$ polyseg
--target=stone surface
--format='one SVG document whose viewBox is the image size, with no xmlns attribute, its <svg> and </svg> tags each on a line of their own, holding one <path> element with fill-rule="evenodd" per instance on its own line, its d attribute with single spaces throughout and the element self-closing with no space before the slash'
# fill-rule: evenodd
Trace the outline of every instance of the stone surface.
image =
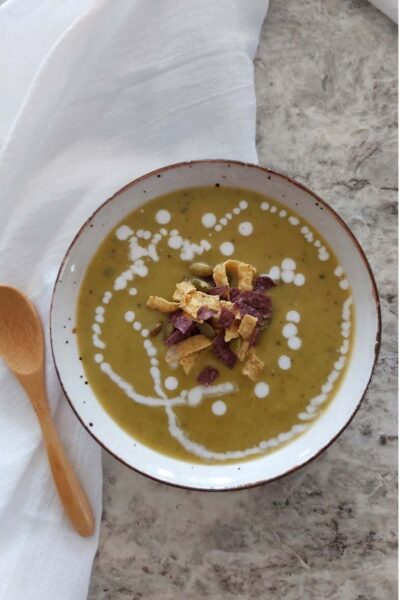
<svg viewBox="0 0 400 600">
<path fill-rule="evenodd" d="M 95 561 L 89 596 L 90 600 L 190 600 L 208 598 L 219 600 L 265 598 L 292 600 L 391 600 L 396 598 L 396 459 L 397 432 L 396 417 L 396 237 L 397 233 L 396 112 L 396 27 L 367 2 L 344 0 L 272 0 L 255 62 L 258 109 L 258 144 L 260 163 L 284 172 L 309 186 L 332 204 L 356 234 L 367 253 L 377 277 L 383 308 L 383 340 L 379 366 L 364 403 L 350 427 L 326 453 L 297 473 L 269 485 L 247 491 L 227 493 L 198 493 L 173 489 L 138 476 L 104 453 L 104 509 L 100 547 Z"/>
</svg>

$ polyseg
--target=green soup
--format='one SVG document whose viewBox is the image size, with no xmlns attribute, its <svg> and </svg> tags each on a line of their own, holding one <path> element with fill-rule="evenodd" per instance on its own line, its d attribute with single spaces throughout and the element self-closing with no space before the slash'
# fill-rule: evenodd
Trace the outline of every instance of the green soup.
<svg viewBox="0 0 400 600">
<path fill-rule="evenodd" d="M 331 249 L 312 226 L 274 200 L 246 190 L 220 186 L 182 190 L 155 199 L 130 214 L 105 238 L 88 267 L 81 287 L 77 313 L 77 337 L 86 376 L 99 401 L 115 421 L 137 440 L 164 454 L 194 462 L 216 462 L 252 458 L 278 447 L 304 432 L 329 402 L 339 386 L 351 347 L 352 310 L 350 289 L 342 269 Z M 268 274 L 277 284 L 268 292 L 272 299 L 273 313 L 270 325 L 261 338 L 256 352 L 266 365 L 258 381 L 251 381 L 236 367 L 230 370 L 210 351 L 204 351 L 188 376 L 179 368 L 171 368 L 165 361 L 165 346 L 162 335 L 150 336 L 149 331 L 160 319 L 160 315 L 146 307 L 148 296 L 157 295 L 171 300 L 176 284 L 188 275 L 188 266 L 196 260 L 214 265 L 233 258 L 253 265 L 259 274 Z M 219 378 L 206 389 L 195 380 L 205 366 L 216 367 Z"/>
</svg>

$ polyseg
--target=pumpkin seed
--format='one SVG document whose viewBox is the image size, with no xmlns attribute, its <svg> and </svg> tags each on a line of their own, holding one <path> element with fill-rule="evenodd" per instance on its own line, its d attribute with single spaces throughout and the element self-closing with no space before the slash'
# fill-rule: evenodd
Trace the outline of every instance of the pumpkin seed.
<svg viewBox="0 0 400 600">
<path fill-rule="evenodd" d="M 199 262 L 194 262 L 196 263 L 192 263 L 189 267 L 189 271 L 194 275 L 197 277 L 206 277 L 211 276 L 213 272 L 213 268 L 209 265 L 205 263 Z"/>
<path fill-rule="evenodd" d="M 205 281 L 198 278 L 191 278 L 190 281 L 194 286 L 196 290 L 206 292 L 210 289 L 211 289 L 211 285 Z"/>
<path fill-rule="evenodd" d="M 157 336 L 160 332 L 163 326 L 163 324 L 161 321 L 154 324 L 154 325 L 149 328 L 149 334 L 152 338 L 153 337 Z"/>
<path fill-rule="evenodd" d="M 174 328 L 173 324 L 168 321 L 165 321 L 163 324 L 163 337 L 164 341 L 173 333 L 174 329 Z"/>
<path fill-rule="evenodd" d="M 205 322 L 197 324 L 198 330 L 199 328 L 200 333 L 207 337 L 207 338 L 212 339 L 216 336 L 216 333 L 213 327 L 209 324 Z"/>
<path fill-rule="evenodd" d="M 236 355 L 239 350 L 241 343 L 241 342 L 240 338 L 235 338 L 231 340 L 230 345 L 231 349 Z"/>
</svg>

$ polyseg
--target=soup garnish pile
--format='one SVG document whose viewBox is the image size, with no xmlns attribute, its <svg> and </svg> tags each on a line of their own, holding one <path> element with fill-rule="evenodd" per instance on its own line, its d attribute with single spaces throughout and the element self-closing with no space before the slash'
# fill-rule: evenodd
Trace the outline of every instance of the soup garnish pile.
<svg viewBox="0 0 400 600">
<path fill-rule="evenodd" d="M 163 328 L 165 345 L 169 347 L 164 357 L 170 367 L 179 364 L 187 375 L 191 372 L 203 352 L 210 348 L 223 364 L 232 370 L 237 364 L 238 360 L 244 363 L 242 373 L 253 380 L 257 380 L 264 368 L 264 362 L 258 357 L 254 348 L 259 343 L 262 332 L 266 329 L 272 314 L 272 299 L 263 292 L 275 286 L 273 280 L 266 275 L 256 276 L 256 269 L 252 266 L 237 260 L 229 259 L 213 268 L 205 263 L 193 263 L 188 269 L 198 276 L 178 282 L 171 301 L 158 296 L 151 295 L 146 303 L 148 307 L 168 316 L 168 321 L 156 323 L 149 331 L 149 335 L 157 335 Z M 211 366 L 206 366 L 200 372 L 196 380 L 207 387 L 218 377 L 219 371 Z M 232 285 L 227 273 L 237 278 L 236 285 Z"/>
<path fill-rule="evenodd" d="M 351 291 L 344 272 L 331 249 L 311 225 L 275 201 L 251 191 L 219 186 L 182 190 L 151 200 L 127 216 L 103 241 L 89 265 L 82 282 L 77 310 L 78 343 L 86 378 L 109 415 L 136 440 L 166 455 L 194 462 L 217 462 L 250 459 L 276 449 L 306 431 L 332 398 L 340 384 L 350 351 L 353 315 Z"/>
</svg>

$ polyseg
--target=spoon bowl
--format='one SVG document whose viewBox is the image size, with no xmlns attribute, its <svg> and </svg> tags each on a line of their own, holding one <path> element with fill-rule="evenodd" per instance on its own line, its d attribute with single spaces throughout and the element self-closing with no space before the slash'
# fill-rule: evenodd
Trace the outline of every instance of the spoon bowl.
<svg viewBox="0 0 400 600">
<path fill-rule="evenodd" d="M 10 286 L 0 285 L 0 355 L 14 373 L 27 374 L 39 369 L 43 363 L 43 335 L 38 315 L 32 303 L 16 289 Z"/>
</svg>

